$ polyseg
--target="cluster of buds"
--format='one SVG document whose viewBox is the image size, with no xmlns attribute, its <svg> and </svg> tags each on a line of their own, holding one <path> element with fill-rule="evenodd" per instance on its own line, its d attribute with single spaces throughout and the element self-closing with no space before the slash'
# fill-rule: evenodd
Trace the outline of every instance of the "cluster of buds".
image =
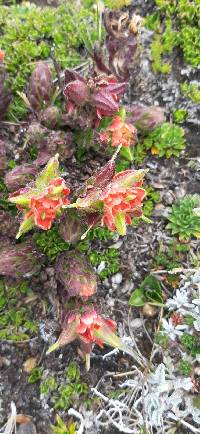
<svg viewBox="0 0 200 434">
<path fill-rule="evenodd" d="M 52 158 L 40 174 L 36 178 L 34 185 L 17 191 L 9 196 L 9 201 L 16 204 L 17 208 L 21 211 L 23 211 L 24 219 L 21 224 L 16 238 L 19 238 L 23 234 L 32 229 L 35 225 L 45 230 L 50 229 L 53 221 L 61 212 L 63 205 L 68 205 L 69 203 L 68 196 L 71 190 L 65 185 L 65 181 L 59 176 L 58 167 L 59 167 L 58 158 L 58 154 Z"/>
<path fill-rule="evenodd" d="M 7 172 L 5 178 L 5 184 L 9 192 L 10 191 L 14 191 L 24 186 L 34 180 L 36 175 L 37 175 L 38 171 L 37 167 L 34 165 L 29 164 L 25 163 L 25 164 L 18 166 L 17 166 L 13 169 Z"/>
<path fill-rule="evenodd" d="M 96 45 L 92 56 L 98 70 L 102 72 L 111 73 L 115 75 L 120 81 L 127 80 L 131 77 L 135 77 L 138 67 L 139 50 L 138 49 L 138 36 L 141 19 L 138 15 L 133 15 L 131 19 L 128 12 L 123 12 L 120 10 L 112 10 L 114 11 L 105 10 L 103 16 L 103 20 L 106 32 L 106 38 L 104 46 L 100 46 Z"/>
<path fill-rule="evenodd" d="M 68 296 L 78 296 L 82 297 L 87 298 L 95 294 L 97 290 L 97 283 L 96 276 L 93 269 L 90 265 L 85 257 L 81 255 L 78 251 L 74 250 L 68 252 L 64 252 L 58 256 L 56 263 L 56 273 L 58 281 L 62 284 Z"/>
<path fill-rule="evenodd" d="M 49 159 L 58 153 L 61 161 L 71 158 L 73 154 L 73 149 L 72 145 L 73 135 L 71 131 L 55 130 L 51 130 L 42 125 L 38 122 L 32 122 L 29 126 L 27 130 L 26 137 L 28 143 L 37 147 L 38 151 L 38 159 L 34 163 L 38 165 L 46 164 Z"/>
<path fill-rule="evenodd" d="M 157 106 L 147 106 L 139 104 L 135 104 L 127 108 L 129 112 L 130 118 L 129 116 L 129 121 L 132 125 L 133 123 L 137 129 L 142 132 L 147 132 L 153 130 L 156 126 L 165 122 L 166 118 L 164 114 L 164 110 L 161 107 Z"/>
<path fill-rule="evenodd" d="M 94 111 L 94 121 L 100 119 L 104 116 L 111 116 L 115 114 L 119 111 L 119 100 L 124 93 L 127 87 L 127 83 L 123 82 L 119 84 L 114 76 L 100 75 L 86 80 L 79 74 L 69 70 L 65 71 L 65 81 L 64 96 L 66 100 L 66 110 L 69 116 L 73 115 L 77 111 L 80 115 L 81 110 L 90 111 Z"/>
<path fill-rule="evenodd" d="M 47 64 L 43 62 L 39 62 L 32 74 L 30 78 L 29 87 L 28 99 L 32 108 L 37 111 L 50 104 L 51 97 L 53 92 L 53 82 L 52 78 L 51 73 Z"/>
</svg>

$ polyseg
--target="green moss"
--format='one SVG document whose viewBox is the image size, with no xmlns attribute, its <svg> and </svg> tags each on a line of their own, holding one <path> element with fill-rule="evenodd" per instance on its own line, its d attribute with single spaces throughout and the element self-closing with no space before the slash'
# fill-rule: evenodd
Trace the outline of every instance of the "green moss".
<svg viewBox="0 0 200 434">
<path fill-rule="evenodd" d="M 157 11 L 152 14 L 151 14 L 146 17 L 145 16 L 144 26 L 150 30 L 158 31 L 159 33 L 160 25 L 160 15 L 158 11 Z"/>
<path fill-rule="evenodd" d="M 165 349 L 167 348 L 169 343 L 169 339 L 167 335 L 164 335 L 160 332 L 155 335 L 155 343 L 160 346 L 164 348 Z"/>
<path fill-rule="evenodd" d="M 185 257 L 190 248 L 189 245 L 185 244 L 179 244 L 176 239 L 173 239 L 170 244 L 171 245 L 165 246 L 162 243 L 159 247 L 159 249 L 155 256 L 153 260 L 153 268 L 156 268 L 161 267 L 170 271 L 171 270 L 175 268 L 178 268 L 182 264 L 185 259 Z"/>
<path fill-rule="evenodd" d="M 186 361 L 182 361 L 179 366 L 179 370 L 181 374 L 185 376 L 189 376 L 192 370 L 192 366 L 191 363 L 190 363 Z"/>
<path fill-rule="evenodd" d="M 100 279 L 104 279 L 118 272 L 120 267 L 119 260 L 119 252 L 118 250 L 113 248 L 108 248 L 103 254 L 96 252 L 98 251 L 92 251 L 89 255 L 89 260 L 92 265 L 96 267 L 102 262 L 106 263 L 105 264 L 104 268 L 99 274 Z"/>
<path fill-rule="evenodd" d="M 73 423 L 68 424 L 68 427 L 59 416 L 58 414 L 56 417 L 56 423 L 55 425 L 51 425 L 52 432 L 55 434 L 75 434 L 77 433 L 75 423 L 71 422 Z"/>
<path fill-rule="evenodd" d="M 181 29 L 180 34 L 180 45 L 183 51 L 184 57 L 185 62 L 192 66 L 193 67 L 198 67 L 200 63 L 200 34 L 199 29 L 198 27 L 190 26 L 185 26 Z"/>
<path fill-rule="evenodd" d="M 9 7 L 0 5 L 1 49 L 5 50 L 6 54 L 5 64 L 8 75 L 7 83 L 12 89 L 14 93 L 14 99 L 10 106 L 8 114 L 8 119 L 21 119 L 25 114 L 27 110 L 23 102 L 16 93 L 23 90 L 27 87 L 27 80 L 35 66 L 37 60 L 49 60 L 52 54 L 62 68 L 69 67 L 73 67 L 79 64 L 81 60 L 80 51 L 84 34 L 88 35 L 92 45 L 97 38 L 97 15 L 93 9 L 83 7 L 77 8 L 68 1 L 55 8 L 47 7 L 41 8 L 31 3 L 23 3 Z"/>
<path fill-rule="evenodd" d="M 171 72 L 171 66 L 169 63 L 165 62 L 163 62 L 162 57 L 162 56 L 164 53 L 163 46 L 162 44 L 160 35 L 155 35 L 155 37 L 152 43 L 151 48 L 152 68 L 155 73 L 162 73 L 167 74 Z"/>
<path fill-rule="evenodd" d="M 189 352 L 193 350 L 197 347 L 197 338 L 193 335 L 186 333 L 184 333 L 180 339 L 181 343 L 185 349 L 189 351 Z"/>
<path fill-rule="evenodd" d="M 200 7 L 199 0 L 189 1 L 191 0 L 179 0 L 178 2 L 174 0 L 156 0 L 156 4 L 158 8 L 153 15 L 155 18 L 150 21 L 150 28 L 156 31 L 156 34 L 152 44 L 152 52 L 153 68 L 155 72 L 168 72 L 169 64 L 166 67 L 163 61 L 163 55 L 166 53 L 171 53 L 177 45 L 181 48 L 185 62 L 195 68 L 200 64 L 200 35 L 199 31 L 200 11 Z M 158 24 L 162 21 L 162 26 Z M 148 19 L 147 21 L 147 28 L 148 26 Z"/>
<path fill-rule="evenodd" d="M 71 362 L 66 371 L 66 383 L 61 385 L 58 389 L 57 397 L 56 395 L 51 399 L 54 401 L 54 405 L 55 409 L 63 410 L 67 411 L 69 407 L 76 405 L 78 400 L 80 406 L 80 402 L 82 399 L 87 406 L 87 398 L 89 390 L 87 384 L 81 381 L 80 374 L 80 370 L 78 366 L 75 362 Z"/>
<path fill-rule="evenodd" d="M 27 283 L 28 282 L 23 282 L 17 286 L 8 288 L 4 286 L 3 279 L 0 282 L 0 338 L 8 340 L 20 341 L 32 338 L 37 334 L 38 328 L 37 323 L 32 320 L 32 309 L 27 305 L 22 307 L 18 307 L 19 301 L 22 303 L 24 297 L 30 296 L 32 292 Z"/>
<path fill-rule="evenodd" d="M 146 218 L 150 217 L 154 209 L 156 203 L 158 203 L 160 199 L 160 195 L 159 191 L 155 191 L 152 187 L 149 186 L 149 187 L 144 186 L 145 189 L 147 194 L 144 201 L 143 208 L 143 213 Z M 134 226 L 138 226 L 138 225 L 141 221 L 141 219 L 139 218 L 134 218 L 132 221 L 132 225 Z"/>
<path fill-rule="evenodd" d="M 143 143 L 146 149 L 151 149 L 152 154 L 158 155 L 160 157 L 165 157 L 169 158 L 172 156 L 179 156 L 181 152 L 185 147 L 186 143 L 185 144 L 184 132 L 183 128 L 171 123 L 166 122 L 157 126 L 148 136 L 144 138 L 144 142 Z"/>
<path fill-rule="evenodd" d="M 156 0 L 156 4 L 162 12 L 163 12 L 169 16 L 170 16 L 175 12 L 176 8 L 176 4 L 177 4 L 176 0 Z"/>
<path fill-rule="evenodd" d="M 110 9 L 120 9 L 126 6 L 129 6 L 132 2 L 132 0 L 103 0 L 104 3 L 106 7 L 108 7 Z"/>
<path fill-rule="evenodd" d="M 43 394 L 48 394 L 53 391 L 57 389 L 58 387 L 57 381 L 56 381 L 55 377 L 51 376 L 45 380 L 45 381 L 40 384 L 40 392 Z"/>
<path fill-rule="evenodd" d="M 9 202 L 8 201 L 7 199 L 9 195 L 9 193 L 4 182 L 3 178 L 0 177 L 0 210 L 10 211 L 13 215 L 16 215 L 17 212 L 16 207 L 15 205 Z"/>
<path fill-rule="evenodd" d="M 40 380 L 42 376 L 42 369 L 41 367 L 37 367 L 33 369 L 31 373 L 28 377 L 28 383 L 30 384 L 34 384 Z"/>
<path fill-rule="evenodd" d="M 133 151 L 133 160 L 134 164 L 139 165 L 143 163 L 145 157 L 147 152 L 145 147 L 143 143 L 140 142 L 134 146 Z"/>
<path fill-rule="evenodd" d="M 111 240 L 114 238 L 114 233 L 111 231 L 106 227 L 94 227 L 96 228 L 91 229 L 88 234 L 87 236 L 88 240 L 93 241 L 91 240 L 98 239 L 102 241 Z"/>
<path fill-rule="evenodd" d="M 190 99 L 195 103 L 200 103 L 200 85 L 199 85 L 196 83 L 189 83 L 185 81 L 181 86 L 181 90 L 184 95 L 188 98 Z"/>
<path fill-rule="evenodd" d="M 187 110 L 183 109 L 177 109 L 172 112 L 173 121 L 176 123 L 180 123 L 184 122 L 187 118 L 188 114 Z"/>
<path fill-rule="evenodd" d="M 50 260 L 54 260 L 58 254 L 59 253 L 68 250 L 70 245 L 62 239 L 58 232 L 57 226 L 53 226 L 49 231 L 44 231 L 36 233 L 33 237 L 35 242 L 37 246 Z"/>
</svg>

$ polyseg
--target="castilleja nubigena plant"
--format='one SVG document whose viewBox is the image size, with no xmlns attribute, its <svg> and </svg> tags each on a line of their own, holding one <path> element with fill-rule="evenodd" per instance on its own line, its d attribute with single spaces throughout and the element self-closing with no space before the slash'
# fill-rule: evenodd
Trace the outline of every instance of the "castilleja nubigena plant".
<svg viewBox="0 0 200 434">
<path fill-rule="evenodd" d="M 16 206 L 21 216 L 21 223 L 15 238 L 25 236 L 36 227 L 44 231 L 50 230 L 57 219 L 58 231 L 69 246 L 69 250 L 58 254 L 55 263 L 56 278 L 59 285 L 59 294 L 63 306 L 60 324 L 61 333 L 56 343 L 51 346 L 48 353 L 76 340 L 80 342 L 80 353 L 85 359 L 88 370 L 90 365 L 90 354 L 94 343 L 101 347 L 106 344 L 132 354 L 132 350 L 125 345 L 116 333 L 117 326 L 114 321 L 101 314 L 95 300 L 91 299 L 98 294 L 96 274 L 86 258 L 76 247 L 77 242 L 84 238 L 93 227 L 104 226 L 122 236 L 126 235 L 127 228 L 135 217 L 145 220 L 142 208 L 146 192 L 143 186 L 143 182 L 146 171 L 130 169 L 116 173 L 115 162 L 117 155 L 123 151 L 130 162 L 131 158 L 131 149 L 137 142 L 137 129 L 151 130 L 165 120 L 162 109 L 136 105 L 132 107 L 120 107 L 120 100 L 127 88 L 128 69 L 116 74 L 111 64 L 103 67 L 99 57 L 94 53 L 98 69 L 87 78 L 74 71 L 66 70 L 62 84 L 64 104 L 62 109 L 54 105 L 56 89 L 48 65 L 41 62 L 37 65 L 31 77 L 27 96 L 22 95 L 29 108 L 31 122 L 27 131 L 28 142 L 37 145 L 38 158 L 31 164 L 23 163 L 6 174 L 5 183 L 10 192 L 9 201 Z M 113 155 L 105 165 L 99 169 L 77 189 L 73 189 L 59 171 L 59 158 L 62 163 L 73 155 L 73 136 L 77 131 L 80 136 L 89 131 L 90 141 L 100 144 L 99 148 L 109 155 Z M 20 271 L 27 244 L 23 241 L 20 248 L 11 247 L 5 257 L 6 265 L 2 266 L 6 275 L 13 275 Z M 28 241 L 29 258 L 25 262 L 28 274 L 33 271 L 38 256 L 30 253 L 31 245 Z M 74 299 L 74 309 L 66 310 L 65 300 Z M 129 34 L 128 39 L 135 48 L 134 37 Z M 56 132 L 49 129 L 57 127 Z M 39 167 L 46 164 L 42 171 Z"/>
<path fill-rule="evenodd" d="M 131 224 L 133 217 L 143 217 L 142 208 L 143 200 L 146 194 L 145 190 L 142 186 L 145 170 L 128 170 L 115 174 L 115 160 L 118 150 L 111 159 L 89 179 L 83 185 L 78 191 L 71 192 L 65 181 L 59 172 L 58 154 L 52 157 L 40 174 L 36 176 L 35 182 L 24 188 L 10 194 L 9 201 L 15 203 L 22 216 L 22 221 L 16 238 L 21 237 L 36 226 L 45 231 L 50 229 L 55 219 L 61 216 L 65 219 L 65 212 L 68 219 L 71 217 L 69 211 L 72 207 L 76 215 L 77 221 L 82 221 L 86 233 L 95 225 L 106 226 L 112 231 L 116 231 L 120 235 L 126 235 L 126 226 Z M 61 323 L 61 333 L 56 343 L 49 349 L 48 353 L 77 339 L 80 341 L 81 351 L 86 360 L 86 365 L 89 370 L 90 353 L 93 345 L 97 344 L 102 348 L 104 343 L 130 353 L 131 349 L 127 348 L 115 333 L 117 326 L 113 320 L 106 318 L 99 313 L 96 306 L 91 305 L 90 298 L 97 292 L 97 280 L 94 271 L 85 257 L 75 250 L 59 254 L 56 261 L 56 276 L 63 289 L 63 296 L 77 298 L 77 308 L 72 311 L 64 312 L 64 318 Z M 79 238 L 84 238 L 85 234 L 81 232 L 79 227 Z M 125 127 L 125 137 L 127 132 Z M 120 132 L 120 137 L 124 135 Z"/>
</svg>

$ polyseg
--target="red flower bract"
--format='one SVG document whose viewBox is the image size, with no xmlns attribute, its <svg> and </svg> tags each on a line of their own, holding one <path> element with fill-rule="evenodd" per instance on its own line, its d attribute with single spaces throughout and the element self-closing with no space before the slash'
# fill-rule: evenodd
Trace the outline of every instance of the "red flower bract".
<svg viewBox="0 0 200 434">
<path fill-rule="evenodd" d="M 129 174 L 129 170 L 125 172 L 122 172 L 114 176 L 112 182 L 108 186 L 102 193 L 101 198 L 104 204 L 104 214 L 101 220 L 102 225 L 106 224 L 111 231 L 117 230 L 122 235 L 126 233 L 125 224 L 131 224 L 131 217 L 140 217 L 142 214 L 142 202 L 146 194 L 145 190 L 141 188 L 142 181 L 135 182 L 131 187 L 121 186 L 119 181 Z"/>
<path fill-rule="evenodd" d="M 45 230 L 47 230 L 51 228 L 52 223 L 56 216 L 56 211 L 59 210 L 62 205 L 62 200 L 60 199 L 53 199 L 46 197 L 38 198 L 34 198 L 34 196 L 31 200 L 30 205 L 30 211 L 27 216 L 29 218 L 32 214 L 33 215 L 35 223 L 37 226 Z"/>
<path fill-rule="evenodd" d="M 114 147 L 121 145 L 124 147 L 128 147 L 132 144 L 135 144 L 137 139 L 137 129 L 133 126 L 122 121 L 119 116 L 116 116 L 113 120 L 109 127 L 102 133 L 100 135 L 100 141 L 102 141 L 102 143 L 108 143 L 110 139 L 111 141 L 111 145 Z"/>
<path fill-rule="evenodd" d="M 57 211 L 61 209 L 62 205 L 66 205 L 69 204 L 69 200 L 66 197 L 70 192 L 69 188 L 67 188 L 63 179 L 61 178 L 57 178 L 50 181 L 49 185 L 45 191 L 41 195 L 32 197 L 29 205 L 30 211 L 26 214 L 26 218 L 33 216 L 35 224 L 42 229 L 47 230 L 51 228 L 52 223 L 56 216 Z"/>
<path fill-rule="evenodd" d="M 103 340 L 99 339 L 95 334 L 95 333 L 98 329 L 99 331 L 105 327 L 105 326 L 109 328 L 111 332 L 115 331 L 116 329 L 116 323 L 113 321 L 109 319 L 105 319 L 98 315 L 95 310 L 84 313 L 80 318 L 79 323 L 76 330 L 81 340 L 83 340 L 86 344 L 90 344 L 94 342 L 96 343 L 101 347 L 103 347 Z"/>
</svg>

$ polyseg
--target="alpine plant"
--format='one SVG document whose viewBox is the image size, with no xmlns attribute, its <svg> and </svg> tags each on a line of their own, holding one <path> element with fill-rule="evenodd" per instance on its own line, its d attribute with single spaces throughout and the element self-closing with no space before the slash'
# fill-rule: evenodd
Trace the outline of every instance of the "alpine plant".
<svg viewBox="0 0 200 434">
<path fill-rule="evenodd" d="M 93 177 L 89 179 L 83 187 L 83 191 L 74 203 L 68 206 L 74 207 L 78 210 L 86 213 L 88 225 L 91 227 L 98 223 L 102 226 L 107 226 L 112 232 L 117 231 L 119 235 L 126 235 L 126 226 L 131 224 L 133 217 L 143 217 L 142 209 L 143 201 L 146 195 L 146 190 L 142 188 L 143 180 L 146 171 L 142 169 L 140 170 L 128 170 L 115 174 L 115 166 L 113 158 Z"/>
<path fill-rule="evenodd" d="M 23 234 L 27 232 L 36 226 L 44 230 L 50 229 L 54 220 L 61 212 L 63 205 L 69 204 L 68 196 L 71 190 L 66 185 L 64 179 L 60 177 L 58 169 L 59 165 L 58 160 L 58 154 L 51 159 L 41 173 L 37 176 L 33 187 L 26 187 L 17 191 L 9 196 L 9 201 L 16 204 L 18 209 L 23 212 L 23 219 L 16 237 L 17 239 Z"/>
</svg>

